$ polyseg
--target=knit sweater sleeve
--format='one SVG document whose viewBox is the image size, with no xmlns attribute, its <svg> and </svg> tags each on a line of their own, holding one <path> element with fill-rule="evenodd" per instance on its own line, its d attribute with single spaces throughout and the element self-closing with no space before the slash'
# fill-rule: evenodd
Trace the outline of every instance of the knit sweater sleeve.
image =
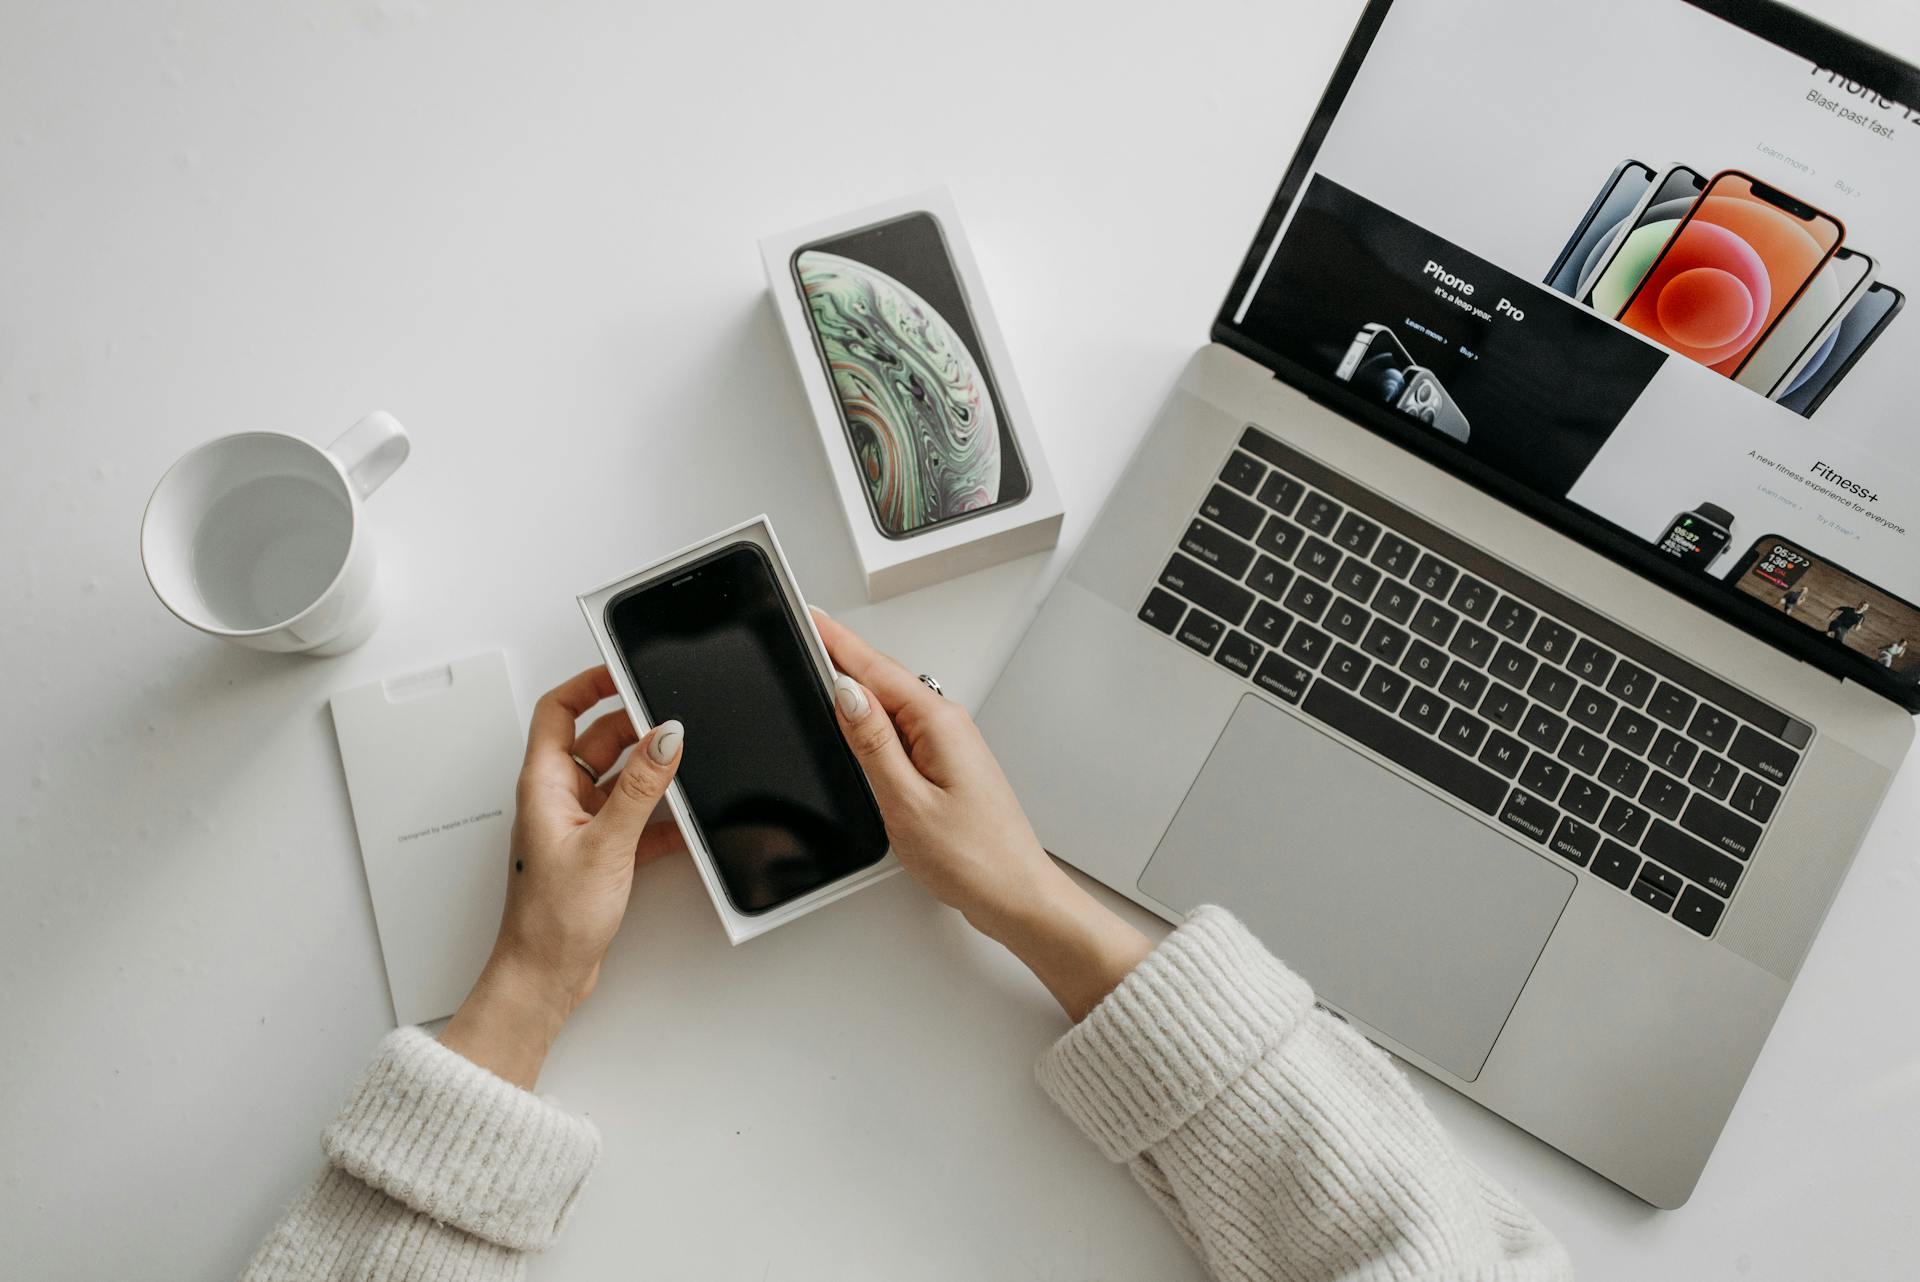
<svg viewBox="0 0 1920 1282">
<path fill-rule="evenodd" d="M 1041 1057 L 1037 1071 L 1042 1087 L 1111 1161 L 1124 1162 L 1216 1277 L 1224 1280 L 1501 1279 L 1517 1282 L 1571 1278 L 1571 1268 L 1558 1242 L 1517 1202 L 1458 1153 L 1395 1064 L 1340 1020 L 1315 1006 L 1311 989 L 1224 910 L 1202 907 L 1091 1013 Z"/>
<path fill-rule="evenodd" d="M 416 1028 L 402 1028 L 383 1039 L 370 1066 L 322 1139 L 327 1166 L 270 1233 L 243 1274 L 243 1282 L 368 1279 L 519 1279 L 524 1252 L 542 1249 L 556 1237 L 598 1154 L 598 1135 L 590 1124 L 489 1073 Z"/>
</svg>

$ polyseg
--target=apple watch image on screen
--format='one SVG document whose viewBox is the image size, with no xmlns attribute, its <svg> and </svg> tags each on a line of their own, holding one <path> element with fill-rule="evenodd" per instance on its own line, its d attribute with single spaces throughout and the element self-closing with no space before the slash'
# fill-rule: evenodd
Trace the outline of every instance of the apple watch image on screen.
<svg viewBox="0 0 1920 1282">
<path fill-rule="evenodd" d="M 1355 336 L 1335 371 L 1336 378 L 1349 383 L 1365 398 L 1385 404 L 1463 445 L 1470 439 L 1470 424 L 1435 373 L 1415 363 L 1407 350 L 1387 325 L 1369 322 Z"/>
<path fill-rule="evenodd" d="M 1692 510 L 1678 514 L 1657 541 L 1658 550 L 1697 573 L 1705 574 L 1730 544 L 1735 517 L 1728 510 L 1712 503 L 1702 502 Z"/>
</svg>

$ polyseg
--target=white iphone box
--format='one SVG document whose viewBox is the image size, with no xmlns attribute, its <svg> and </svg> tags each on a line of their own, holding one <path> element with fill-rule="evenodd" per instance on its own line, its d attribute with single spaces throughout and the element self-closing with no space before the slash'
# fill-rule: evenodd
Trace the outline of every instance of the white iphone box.
<svg viewBox="0 0 1920 1282">
<path fill-rule="evenodd" d="M 515 789 L 525 735 L 502 654 L 493 651 L 337 693 L 331 706 L 397 1025 L 422 1023 L 451 1014 L 463 1000 L 491 952 L 504 902 Z"/>
<path fill-rule="evenodd" d="M 876 600 L 1054 546 L 1062 520 L 1061 502 L 951 194 L 939 187 L 765 238 L 759 242 L 770 295 L 787 337 L 866 580 L 868 596 Z"/>
<path fill-rule="evenodd" d="M 737 944 L 795 919 L 898 871 L 863 775 L 840 735 L 832 706 L 833 667 L 768 518 L 763 514 L 577 597 L 583 613 L 635 726 L 642 736 L 657 720 L 681 719 L 686 731 L 681 768 L 665 798 L 730 941 Z M 688 786 L 691 777 L 702 807 L 697 811 Z"/>
</svg>

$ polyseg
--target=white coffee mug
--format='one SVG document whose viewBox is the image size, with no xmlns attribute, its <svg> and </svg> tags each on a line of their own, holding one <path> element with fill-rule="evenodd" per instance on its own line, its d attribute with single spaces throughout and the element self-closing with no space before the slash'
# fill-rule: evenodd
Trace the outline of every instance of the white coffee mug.
<svg viewBox="0 0 1920 1282">
<path fill-rule="evenodd" d="M 143 518 L 140 550 L 148 580 L 165 607 L 190 626 L 248 647 L 279 652 L 345 653 L 366 640 L 377 622 L 376 556 L 364 529 L 362 504 L 407 458 L 410 440 L 393 416 L 376 410 L 324 448 L 288 434 L 263 431 L 231 435 L 203 444 L 176 462 L 156 485 Z"/>
</svg>

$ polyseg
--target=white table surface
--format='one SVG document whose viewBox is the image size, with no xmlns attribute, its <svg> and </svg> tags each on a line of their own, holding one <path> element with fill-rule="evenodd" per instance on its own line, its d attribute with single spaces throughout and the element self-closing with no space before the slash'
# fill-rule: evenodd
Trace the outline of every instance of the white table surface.
<svg viewBox="0 0 1920 1282">
<path fill-rule="evenodd" d="M 594 658 L 571 594 L 749 513 L 771 512 L 810 596 L 976 705 L 1211 317 L 1357 11 L 1356 4 L 1104 5 L 889 6 L 863 26 L 851 7 L 590 4 L 84 5 L 14 0 L 0 8 L 1 817 L 6 841 L 0 927 L 0 1271 L 23 1278 L 216 1277 L 230 1274 L 318 1164 L 317 1135 L 391 1017 L 325 698 L 335 689 L 492 646 L 506 649 L 521 703 Z M 560 1246 L 533 1265 L 535 1277 L 1182 1279 L 1201 1271 L 1128 1178 L 1084 1144 L 1031 1084 L 1029 1061 L 1064 1025 L 1026 974 L 900 877 L 751 945 L 730 949 L 684 862 L 647 868 L 599 988 L 558 1044 L 541 1085 L 602 1128 L 606 1155 Z M 1920 1039 L 1910 985 L 1920 966 L 1920 777 L 1906 771 L 1862 854 L 1689 1207 L 1659 1214 L 1444 1088 L 1421 1084 L 1465 1150 L 1522 1195 L 1565 1240 L 1588 1277 L 1847 1277 L 1904 1274 L 1920 1180 Z M 866 608 L 822 454 L 762 285 L 757 235 L 941 180 L 954 185 L 1070 512 L 1061 550 Z M 414 457 L 371 505 L 397 604 L 362 651 L 321 662 L 228 649 L 173 622 L 143 583 L 135 537 L 145 495 L 172 458 L 209 435 L 266 425 L 326 439 L 377 406 L 412 429 Z M 1866 0 L 1817 0 L 1816 11 L 1911 57 L 1920 54 L 1920 10 Z"/>
</svg>

